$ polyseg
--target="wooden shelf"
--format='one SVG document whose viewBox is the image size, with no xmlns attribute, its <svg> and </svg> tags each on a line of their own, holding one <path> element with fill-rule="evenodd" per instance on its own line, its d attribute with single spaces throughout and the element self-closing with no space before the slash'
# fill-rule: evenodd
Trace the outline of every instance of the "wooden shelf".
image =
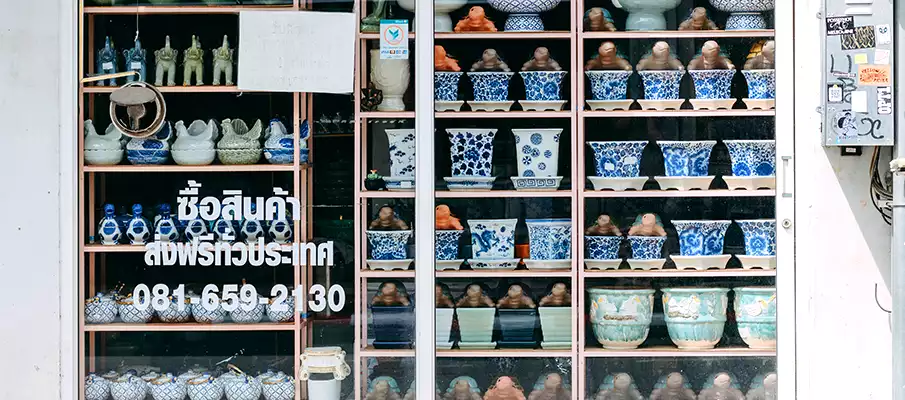
<svg viewBox="0 0 905 400">
<path fill-rule="evenodd" d="M 571 358 L 573 354 L 571 350 L 557 350 L 535 349 L 502 349 L 480 350 L 461 350 L 457 349 L 449 350 L 438 350 L 436 352 L 436 357 L 451 358 L 481 358 L 485 357 L 490 358 L 504 357 L 509 358 Z"/>
<path fill-rule="evenodd" d="M 694 277 L 776 277 L 776 270 L 771 270 L 731 268 L 733 269 L 715 270 L 678 270 L 674 269 L 652 270 L 630 270 L 626 269 L 610 270 L 584 270 L 584 276 L 588 278 L 668 278 L 679 277 L 683 278 Z"/>
<path fill-rule="evenodd" d="M 669 190 L 652 190 L 630 191 L 613 191 L 607 190 L 601 191 L 585 190 L 584 194 L 584 198 L 692 198 L 717 197 L 775 197 L 776 193 L 775 190 L 740 190 L 715 189 L 711 190 L 691 190 L 687 191 Z"/>
<path fill-rule="evenodd" d="M 145 252 L 145 245 L 132 245 L 126 244 L 112 245 L 90 244 L 86 244 L 84 247 L 84 252 L 91 253 L 138 253 Z"/>
<path fill-rule="evenodd" d="M 361 198 L 414 198 L 416 194 L 412 191 L 361 191 Z"/>
<path fill-rule="evenodd" d="M 649 357 L 693 357 L 697 358 L 718 357 L 776 357 L 776 350 L 762 350 L 752 349 L 745 347 L 718 347 L 713 349 L 701 350 L 684 350 L 669 346 L 656 346 L 652 347 L 627 350 L 609 350 L 597 347 L 586 347 L 584 350 L 584 357 L 589 358 L 623 358 L 628 357 L 632 358 Z"/>
<path fill-rule="evenodd" d="M 468 39 L 472 40 L 477 39 L 570 39 L 573 34 L 569 31 L 550 31 L 528 32 L 511 32 L 500 31 L 496 32 L 467 32 L 463 33 L 449 32 L 434 33 L 434 38 L 443 40 L 452 39 Z"/>
<path fill-rule="evenodd" d="M 160 86 L 156 88 L 162 93 L 180 93 L 187 94 L 210 93 L 240 93 L 247 92 L 238 89 L 237 86 L 217 86 L 209 85 L 197 86 L 192 85 L 188 86 Z M 109 94 L 120 87 L 100 86 L 84 86 L 82 89 L 84 93 L 98 93 Z M 255 92 L 253 91 L 246 91 L 249 92 Z"/>
<path fill-rule="evenodd" d="M 158 323 L 136 324 L 119 323 L 105 324 L 85 324 L 85 332 L 173 332 L 196 331 L 225 331 L 229 332 L 250 331 L 292 331 L 296 328 L 293 322 L 285 323 L 264 322 L 255 324 L 243 324 L 229 323 L 211 324 L 189 323 Z"/>
<path fill-rule="evenodd" d="M 415 278 L 415 270 L 395 270 L 391 271 L 373 270 L 368 270 L 360 270 L 360 277 L 366 279 L 373 279 L 396 278 Z"/>
<path fill-rule="evenodd" d="M 579 34 L 582 39 L 642 39 L 665 38 L 750 38 L 771 37 L 775 36 L 775 32 L 771 28 L 766 30 L 728 30 L 684 31 L 671 31 L 667 30 L 659 31 L 636 31 L 614 32 L 582 32 Z"/>
<path fill-rule="evenodd" d="M 565 270 L 457 270 L 435 271 L 435 278 L 469 278 L 492 277 L 567 277 L 572 277 L 572 272 L 570 268 Z"/>
<path fill-rule="evenodd" d="M 477 119 L 486 118 L 571 118 L 573 112 L 567 111 L 513 111 L 503 112 L 497 111 L 493 112 L 481 111 L 438 112 L 434 113 L 435 117 L 440 119 L 453 118 L 473 118 Z"/>
<path fill-rule="evenodd" d="M 415 111 L 388 112 L 373 111 L 375 112 L 361 112 L 357 114 L 363 119 L 415 119 Z"/>
<path fill-rule="evenodd" d="M 666 110 L 662 111 L 656 110 L 598 111 L 583 110 L 579 112 L 579 116 L 587 118 L 613 118 L 617 117 L 626 118 L 652 118 L 675 117 L 775 117 L 775 110 L 754 110 L 742 109 L 720 110 L 704 110 L 682 109 L 680 110 Z"/>
<path fill-rule="evenodd" d="M 415 349 L 375 349 L 369 346 L 364 349 L 359 350 L 357 353 L 360 357 L 396 357 L 400 358 L 407 357 L 415 357 Z"/>
<path fill-rule="evenodd" d="M 291 5 L 282 5 L 272 6 L 252 5 L 206 6 L 200 5 L 198 6 L 100 6 L 84 7 L 84 14 L 129 15 L 134 15 L 171 14 L 175 15 L 182 14 L 237 14 L 241 11 L 250 11 L 254 10 L 258 11 L 291 10 L 295 8 Z"/>
<path fill-rule="evenodd" d="M 293 172 L 295 167 L 291 164 L 254 164 L 252 165 L 216 165 L 194 166 L 170 165 L 115 165 L 111 166 L 85 165 L 83 168 L 84 172 L 98 173 L 96 172 L 113 173 L 155 173 L 178 172 Z M 306 169 L 308 165 L 302 164 L 299 169 Z"/>
<path fill-rule="evenodd" d="M 536 198 L 566 198 L 571 197 L 572 191 L 568 190 L 546 191 L 527 191 L 505 190 L 477 191 L 470 192 L 464 191 L 445 191 L 437 190 L 435 194 L 437 198 L 523 198 L 527 197 Z"/>
<path fill-rule="evenodd" d="M 380 34 L 375 32 L 359 32 L 358 35 L 359 39 L 364 40 L 376 40 L 380 39 Z M 413 32 L 408 32 L 408 39 L 410 40 L 414 40 L 415 38 L 415 33 Z"/>
</svg>

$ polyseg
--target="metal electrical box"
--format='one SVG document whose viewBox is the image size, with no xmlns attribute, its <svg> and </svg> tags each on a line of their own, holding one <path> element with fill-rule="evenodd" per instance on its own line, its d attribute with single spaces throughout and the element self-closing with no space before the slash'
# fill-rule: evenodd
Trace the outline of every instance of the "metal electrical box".
<svg viewBox="0 0 905 400">
<path fill-rule="evenodd" d="M 892 146 L 894 139 L 893 65 L 895 61 L 893 37 L 893 0 L 824 0 L 824 47 L 825 60 L 823 74 L 824 89 L 823 98 L 824 123 L 823 128 L 826 146 Z"/>
</svg>

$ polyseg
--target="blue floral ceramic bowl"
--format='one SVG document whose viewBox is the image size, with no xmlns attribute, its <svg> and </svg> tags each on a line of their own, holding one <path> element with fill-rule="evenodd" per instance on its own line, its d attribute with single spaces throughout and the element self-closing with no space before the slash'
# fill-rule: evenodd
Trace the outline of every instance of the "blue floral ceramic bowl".
<svg viewBox="0 0 905 400">
<path fill-rule="evenodd" d="M 401 260 L 406 259 L 407 253 L 407 244 L 412 232 L 411 230 L 385 231 L 374 231 L 368 230 L 366 233 L 371 249 L 371 259 L 376 260 Z"/>
<path fill-rule="evenodd" d="M 618 71 L 586 71 L 585 73 L 589 80 L 593 100 L 625 100 L 627 96 L 627 82 L 633 71 L 616 70 Z"/>
<path fill-rule="evenodd" d="M 776 287 L 741 287 L 733 289 L 735 294 L 734 303 L 734 308 L 740 336 L 750 348 L 761 349 L 776 349 Z"/>
<path fill-rule="evenodd" d="M 514 232 L 518 219 L 499 219 L 477 220 L 467 220 L 471 235 L 473 258 L 497 259 L 510 259 L 514 258 Z"/>
<path fill-rule="evenodd" d="M 463 73 L 461 72 L 434 72 L 435 100 L 442 101 L 456 101 L 458 97 L 458 87 L 459 81 Z"/>
<path fill-rule="evenodd" d="M 513 72 L 469 72 L 468 75 L 473 83 L 474 93 L 474 101 L 479 102 L 502 101 L 506 101 L 508 97 L 509 82 L 514 74 Z"/>
<path fill-rule="evenodd" d="M 734 176 L 773 176 L 775 173 L 775 140 L 724 140 L 731 158 L 732 170 Z"/>
<path fill-rule="evenodd" d="M 529 235 L 529 251 L 531 260 L 562 260 L 571 258 L 571 244 L 572 228 L 571 219 L 527 219 L 526 223 Z"/>
<path fill-rule="evenodd" d="M 726 220 L 711 220 L 687 221 L 673 220 L 672 223 L 677 230 L 680 247 L 680 252 L 682 256 L 700 256 L 721 255 L 723 252 L 725 234 L 732 221 Z"/>
<path fill-rule="evenodd" d="M 648 142 L 646 141 L 625 141 L 621 142 L 611 141 L 603 142 L 587 142 L 594 152 L 595 168 L 597 176 L 610 178 L 619 177 L 638 177 L 640 170 L 640 160 L 643 151 Z"/>
<path fill-rule="evenodd" d="M 665 168 L 666 176 L 674 177 L 695 176 L 707 176 L 709 173 L 709 163 L 712 149 L 717 141 L 656 141 L 664 156 Z"/>
<path fill-rule="evenodd" d="M 454 260 L 458 258 L 459 246 L 459 242 L 460 238 L 464 232 L 464 230 L 435 230 L 436 250 L 436 260 Z"/>
<path fill-rule="evenodd" d="M 748 88 L 748 94 L 747 98 L 752 99 L 775 99 L 776 86 L 775 79 L 775 70 L 771 69 L 767 70 L 743 70 L 742 72 L 747 82 Z"/>
<path fill-rule="evenodd" d="M 527 101 L 554 101 L 561 100 L 560 94 L 562 81 L 567 73 L 566 71 L 525 71 L 520 73 L 525 85 L 526 97 Z"/>
<path fill-rule="evenodd" d="M 663 70 L 653 71 L 638 71 L 639 75 L 641 76 L 644 88 L 644 99 L 651 100 L 674 100 L 679 99 L 679 93 L 680 83 L 685 72 L 682 70 Z"/>
<path fill-rule="evenodd" d="M 730 90 L 732 79 L 736 71 L 733 69 L 725 70 L 689 70 L 688 72 L 691 76 L 694 84 L 695 92 L 696 99 L 731 99 Z"/>
<path fill-rule="evenodd" d="M 711 349 L 721 340 L 726 320 L 726 314 L 728 303 L 728 288 L 664 288 L 662 300 L 667 327 L 670 338 L 680 349 Z"/>
<path fill-rule="evenodd" d="M 596 260 L 612 260 L 619 259 L 619 252 L 620 246 L 624 238 L 620 236 L 585 236 L 585 241 L 587 249 L 587 259 Z"/>
<path fill-rule="evenodd" d="M 658 259 L 662 258 L 662 248 L 666 240 L 666 236 L 629 236 L 628 239 L 630 243 L 632 251 L 632 258 L 641 260 L 648 259 Z"/>
<path fill-rule="evenodd" d="M 446 129 L 451 145 L 452 177 L 490 177 L 493 157 L 493 142 L 497 129 Z"/>
<path fill-rule="evenodd" d="M 776 224 L 775 219 L 761 219 L 759 220 L 738 220 L 734 221 L 740 226 L 744 235 L 746 255 L 753 256 L 775 256 L 775 242 Z"/>
<path fill-rule="evenodd" d="M 656 290 L 650 289 L 614 289 L 592 288 L 589 291 L 590 308 L 589 317 L 595 336 L 600 344 L 605 348 L 612 349 L 634 349 L 646 340 L 649 332 L 653 308 L 653 296 Z"/>
</svg>

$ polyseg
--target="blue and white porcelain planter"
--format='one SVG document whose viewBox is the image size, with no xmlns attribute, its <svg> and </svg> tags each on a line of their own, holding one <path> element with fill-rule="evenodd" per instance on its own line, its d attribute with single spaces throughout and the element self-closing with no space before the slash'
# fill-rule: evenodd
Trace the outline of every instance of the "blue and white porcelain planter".
<svg viewBox="0 0 905 400">
<path fill-rule="evenodd" d="M 767 25 L 766 21 L 762 13 L 770 11 L 774 9 L 774 0 L 710 0 L 710 2 L 716 9 L 730 13 L 725 28 L 727 30 L 749 30 L 766 29 Z"/>
<path fill-rule="evenodd" d="M 92 373 L 85 377 L 85 400 L 107 400 L 110 395 L 110 383 L 104 378 L 93 373 Z"/>
<path fill-rule="evenodd" d="M 487 129 L 476 128 L 472 129 L 446 129 L 451 145 L 450 149 L 452 165 L 452 177 L 444 177 L 450 190 L 491 190 L 494 179 L 492 175 L 493 141 L 498 129 Z"/>
<path fill-rule="evenodd" d="M 775 140 L 725 140 L 724 142 L 728 149 L 731 161 L 733 176 L 724 176 L 723 178 L 730 190 L 739 189 L 751 190 L 762 189 L 775 189 L 775 160 L 776 156 L 775 147 Z"/>
<path fill-rule="evenodd" d="M 617 269 L 623 260 L 619 256 L 620 246 L 624 239 L 622 236 L 584 236 L 587 253 L 585 260 L 586 267 L 590 269 Z"/>
<path fill-rule="evenodd" d="M 627 85 L 629 77 L 633 74 L 633 71 L 617 70 L 594 70 L 584 72 L 590 83 L 590 88 L 593 100 L 587 100 L 589 107 L 593 110 L 618 110 L 616 109 L 628 110 L 634 100 L 627 99 Z"/>
<path fill-rule="evenodd" d="M 530 187 L 530 190 L 556 190 L 563 176 L 558 176 L 559 151 L 562 129 L 558 128 L 548 129 L 511 129 L 515 137 L 516 154 L 519 161 L 517 165 L 519 177 L 512 177 L 513 183 L 517 190 L 521 187 Z M 536 180 L 531 184 L 521 184 L 522 178 L 554 178 L 550 180 Z M 541 186 L 548 181 L 556 186 Z"/>
<path fill-rule="evenodd" d="M 559 111 L 565 103 L 561 98 L 561 88 L 563 79 L 566 75 L 568 71 L 523 71 L 519 73 L 523 80 L 525 85 L 526 95 L 526 100 L 520 100 L 519 103 L 525 111 Z"/>
<path fill-rule="evenodd" d="M 724 269 L 731 256 L 723 253 L 724 238 L 731 221 L 727 220 L 673 220 L 672 223 L 677 231 L 680 247 L 680 255 L 674 255 L 670 258 L 675 262 L 676 268 L 681 270 L 688 269 L 706 270 L 711 268 Z"/>
<path fill-rule="evenodd" d="M 725 325 L 728 302 L 728 288 L 664 288 L 662 300 L 667 327 L 670 338 L 680 349 L 696 350 L 713 348 L 721 339 Z"/>
<path fill-rule="evenodd" d="M 648 141 L 605 141 L 603 142 L 587 142 L 594 154 L 596 177 L 588 177 L 595 190 L 609 189 L 618 191 L 630 189 L 641 190 L 648 177 L 639 177 L 641 156 Z"/>
<path fill-rule="evenodd" d="M 170 159 L 170 145 L 169 140 L 172 132 L 172 128 L 169 122 L 165 122 L 157 133 L 147 138 L 141 139 L 132 138 L 126 145 L 126 152 L 128 161 L 135 165 L 157 165 L 164 164 Z"/>
<path fill-rule="evenodd" d="M 463 72 L 438 71 L 434 73 L 435 110 L 436 112 L 451 111 L 459 111 L 464 102 L 458 99 L 458 85 Z"/>
<path fill-rule="evenodd" d="M 544 31 L 544 26 L 539 14 L 550 10 L 557 6 L 561 0 L 488 0 L 488 4 L 492 7 L 502 12 L 510 14 L 504 25 L 504 31 Z"/>
<path fill-rule="evenodd" d="M 688 72 L 693 81 L 695 92 L 695 99 L 690 100 L 694 109 L 698 110 L 703 109 L 731 109 L 735 102 L 735 99 L 731 97 L 730 91 L 731 83 L 736 71 L 733 69 L 727 69 L 723 70 L 689 70 Z"/>
<path fill-rule="evenodd" d="M 635 349 L 644 342 L 648 336 L 653 310 L 653 296 L 656 290 L 650 289 L 618 289 L 588 288 L 590 304 L 589 318 L 596 338 L 603 347 L 609 349 Z"/>
<path fill-rule="evenodd" d="M 491 341 L 493 332 L 496 309 L 488 307 L 486 308 L 460 308 L 456 309 L 456 313 L 459 326 L 460 338 L 458 345 L 460 349 L 492 349 L 496 347 L 496 343 Z"/>
<path fill-rule="evenodd" d="M 524 260 L 528 269 L 571 269 L 571 246 L 572 228 L 571 219 L 526 219 L 529 236 L 529 250 L 530 258 Z"/>
<path fill-rule="evenodd" d="M 771 269 L 776 269 L 776 223 L 775 219 L 759 219 L 757 220 L 736 220 L 744 235 L 746 255 L 735 255 L 742 262 L 743 268 L 748 269 L 754 268 Z"/>
<path fill-rule="evenodd" d="M 571 318 L 572 314 L 572 307 L 563 307 L 541 306 L 538 310 L 543 340 L 540 344 L 542 349 L 570 349 L 572 342 Z"/>
<path fill-rule="evenodd" d="M 367 230 L 366 234 L 370 245 L 371 258 L 367 260 L 370 269 L 380 269 L 384 270 L 399 269 L 407 269 L 413 260 L 407 257 L 408 242 L 412 234 L 412 230 L 382 231 Z"/>
<path fill-rule="evenodd" d="M 390 166 L 390 175 L 383 178 L 386 183 L 387 190 L 392 191 L 414 191 L 415 167 L 415 129 L 385 129 L 388 140 Z"/>
<path fill-rule="evenodd" d="M 748 89 L 748 96 L 742 100 L 749 109 L 770 109 L 775 108 L 775 94 L 776 90 L 775 73 L 775 69 L 767 69 L 763 70 L 743 70 L 742 72 L 746 80 Z"/>
<path fill-rule="evenodd" d="M 459 258 L 459 241 L 465 230 L 435 230 L 436 257 L 436 270 L 445 270 L 449 269 L 458 270 L 464 260 Z"/>
<path fill-rule="evenodd" d="M 468 102 L 473 111 L 508 111 L 514 102 L 508 100 L 509 84 L 514 72 L 502 72 L 487 71 L 483 72 L 468 72 L 467 75 L 472 80 L 473 88 L 474 100 Z"/>
<path fill-rule="evenodd" d="M 627 261 L 632 269 L 641 269 L 645 270 L 656 269 L 661 269 L 666 260 L 662 256 L 662 249 L 666 240 L 666 236 L 628 236 L 628 240 L 631 246 L 632 252 L 632 258 L 628 259 Z"/>
<path fill-rule="evenodd" d="M 103 295 L 102 293 L 98 293 L 95 297 L 85 300 L 85 315 L 86 323 L 93 324 L 108 324 L 113 322 L 118 314 L 116 300 L 111 296 Z"/>
<path fill-rule="evenodd" d="M 143 324 L 148 322 L 153 318 L 154 310 L 149 304 L 145 309 L 141 310 L 134 304 L 134 297 L 130 295 L 117 301 L 117 312 L 123 322 L 133 324 Z"/>
<path fill-rule="evenodd" d="M 679 89 L 682 78 L 685 73 L 685 70 L 651 70 L 637 72 L 641 76 L 644 88 L 644 99 L 639 99 L 638 102 L 644 110 L 653 109 L 660 110 L 675 109 L 679 109 L 684 102 L 680 97 Z"/>
<path fill-rule="evenodd" d="M 471 237 L 473 257 L 477 259 L 510 259 L 514 258 L 514 236 L 516 225 L 519 219 L 489 219 L 485 220 L 473 219 L 467 221 L 469 226 Z"/>
<path fill-rule="evenodd" d="M 629 13 L 626 22 L 626 30 L 633 31 L 644 31 L 663 30 L 667 29 L 666 22 L 663 14 L 679 5 L 681 0 L 615 0 L 612 2 L 617 8 L 621 8 Z"/>
<path fill-rule="evenodd" d="M 655 176 L 662 190 L 676 189 L 681 190 L 690 190 L 694 189 L 707 190 L 714 178 L 709 172 L 709 163 L 712 150 L 717 141 L 657 141 L 658 146 L 660 147 L 664 157 L 665 171 L 665 176 Z"/>
<path fill-rule="evenodd" d="M 739 287 L 733 289 L 735 295 L 734 300 L 734 307 L 739 333 L 744 342 L 752 349 L 776 349 L 776 287 Z"/>
</svg>

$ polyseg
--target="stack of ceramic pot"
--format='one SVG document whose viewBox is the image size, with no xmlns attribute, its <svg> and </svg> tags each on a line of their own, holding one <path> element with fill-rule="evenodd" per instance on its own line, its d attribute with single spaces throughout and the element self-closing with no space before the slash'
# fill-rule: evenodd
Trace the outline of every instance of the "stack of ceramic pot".
<svg viewBox="0 0 905 400">
<path fill-rule="evenodd" d="M 383 177 L 387 190 L 392 191 L 414 191 L 415 167 L 415 129 L 385 129 L 387 135 L 388 141 L 390 165 L 390 175 Z"/>
<path fill-rule="evenodd" d="M 596 175 L 587 177 L 592 183 L 594 190 L 611 190 L 622 191 L 630 189 L 641 190 L 649 178 L 639 176 L 641 156 L 648 141 L 606 141 L 602 142 L 586 142 L 594 152 L 595 169 Z"/>
<path fill-rule="evenodd" d="M 476 129 L 446 129 L 451 143 L 452 176 L 444 179 L 450 191 L 464 191 L 491 190 L 495 179 L 492 175 L 493 145 L 493 140 L 497 131 L 496 129 Z"/>
<path fill-rule="evenodd" d="M 717 141 L 656 141 L 661 149 L 664 157 L 665 170 L 666 176 L 654 176 L 662 190 L 676 189 L 681 190 L 689 190 L 694 189 L 707 190 L 715 177 L 709 174 L 709 163 L 712 150 Z"/>
<path fill-rule="evenodd" d="M 745 255 L 736 254 L 736 256 L 741 262 L 744 269 L 758 268 L 771 270 L 776 268 L 776 223 L 775 219 L 760 219 L 756 220 L 736 220 L 743 233 L 745 241 Z"/>
<path fill-rule="evenodd" d="M 528 269 L 571 269 L 571 260 L 572 224 L 570 219 L 527 219 L 526 223 L 529 235 L 529 251 L 530 257 L 524 261 Z"/>
<path fill-rule="evenodd" d="M 368 267 L 373 270 L 392 270 L 397 269 L 406 270 L 413 261 L 413 258 L 407 258 L 408 252 L 408 242 L 412 234 L 412 230 L 379 231 L 377 230 L 368 230 L 366 233 L 370 247 L 371 257 L 367 261 Z"/>
<path fill-rule="evenodd" d="M 436 270 L 458 270 L 465 259 L 459 258 L 459 242 L 465 230 L 436 230 L 435 235 L 436 255 L 435 266 Z"/>
<path fill-rule="evenodd" d="M 472 80 L 474 100 L 467 101 L 473 111 L 509 111 L 514 102 L 508 99 L 508 91 L 511 78 L 514 74 L 513 72 L 493 71 L 479 71 L 475 72 L 468 72 L 467 76 Z"/>
<path fill-rule="evenodd" d="M 510 14 L 505 22 L 504 27 L 504 31 L 544 31 L 544 25 L 539 14 L 550 10 L 557 6 L 561 0 L 522 0 L 518 1 L 504 0 L 488 0 L 488 4 L 492 7 L 502 12 Z"/>
<path fill-rule="evenodd" d="M 516 156 L 519 177 L 510 177 L 516 190 L 529 190 L 533 191 L 544 190 L 557 190 L 563 177 L 558 175 L 558 160 L 561 134 L 563 130 L 555 128 L 547 129 L 531 128 L 533 129 L 512 129 L 515 136 Z"/>
<path fill-rule="evenodd" d="M 588 290 L 590 303 L 589 320 L 591 324 L 596 338 L 603 347 L 609 349 L 632 349 L 636 348 L 645 341 L 648 335 L 653 311 L 653 297 L 655 290 L 649 289 L 614 288 L 592 288 Z"/>
<path fill-rule="evenodd" d="M 104 135 L 99 135 L 94 126 L 92 120 L 86 120 L 84 124 L 85 137 L 84 146 L 84 159 L 87 164 L 94 165 L 114 165 L 119 164 L 122 160 L 124 155 L 123 140 L 124 135 L 111 123 L 106 130 Z"/>
<path fill-rule="evenodd" d="M 514 239 L 516 226 L 518 219 L 491 219 L 489 220 L 468 220 L 471 237 L 473 257 L 467 261 L 472 269 L 506 269 L 511 270 L 516 268 L 520 259 L 515 257 L 515 246 Z"/>
<path fill-rule="evenodd" d="M 775 189 L 776 185 L 775 172 L 775 140 L 724 140 L 730 155 L 733 176 L 722 176 L 730 190 L 741 189 L 751 190 L 762 189 Z"/>
<path fill-rule="evenodd" d="M 351 371 L 350 367 L 345 361 L 345 352 L 339 347 L 307 347 L 301 357 L 299 380 L 306 381 L 310 400 L 340 400 L 341 381 L 347 377 Z M 332 374 L 331 379 L 312 379 L 312 373 L 325 374 Z"/>
<path fill-rule="evenodd" d="M 715 220 L 683 221 L 676 220 L 672 221 L 678 235 L 681 255 L 672 255 L 671 258 L 679 270 L 691 269 L 706 270 L 711 268 L 724 269 L 731 256 L 723 253 L 724 238 L 731 221 L 727 220 Z"/>
<path fill-rule="evenodd" d="M 710 109 L 710 110 L 723 109 L 731 109 L 736 100 L 731 97 L 730 90 L 732 79 L 736 72 L 734 69 L 714 69 L 710 70 L 689 70 L 688 72 L 693 81 L 695 92 L 695 98 L 689 100 L 695 110 Z"/>
<path fill-rule="evenodd" d="M 644 99 L 637 100 L 643 110 L 665 110 L 672 109 L 676 110 L 680 109 L 685 100 L 680 98 L 679 92 L 681 80 L 686 71 L 682 70 L 647 70 L 638 72 L 642 79 L 644 90 Z"/>
<path fill-rule="evenodd" d="M 561 99 L 561 90 L 562 82 L 568 71 L 521 71 L 520 75 L 524 81 L 526 94 L 526 100 L 520 100 L 518 101 L 524 111 L 560 111 L 567 101 Z"/>
<path fill-rule="evenodd" d="M 617 70 L 591 70 L 584 72 L 589 80 L 593 100 L 586 100 L 589 107 L 593 110 L 628 110 L 635 100 L 627 99 L 627 85 L 629 77 L 633 74 L 633 71 Z"/>
<path fill-rule="evenodd" d="M 621 1 L 614 1 L 613 4 L 629 13 L 626 22 L 626 30 L 633 31 L 646 31 L 663 30 L 667 29 L 666 22 L 663 14 L 679 5 L 681 0 L 625 0 Z"/>
</svg>

